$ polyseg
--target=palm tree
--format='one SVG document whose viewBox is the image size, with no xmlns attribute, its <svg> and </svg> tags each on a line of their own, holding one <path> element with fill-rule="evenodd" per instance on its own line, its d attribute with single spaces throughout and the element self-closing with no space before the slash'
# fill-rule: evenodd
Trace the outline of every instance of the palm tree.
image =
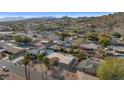
<svg viewBox="0 0 124 93">
<path fill-rule="evenodd" d="M 23 61 L 23 63 L 25 67 L 25 75 L 27 80 L 30 80 L 30 73 L 29 68 L 29 64 L 31 61 L 31 55 L 29 54 L 25 54 Z"/>
<path fill-rule="evenodd" d="M 40 54 L 40 56 L 39 54 L 37 58 L 40 63 L 41 67 L 41 70 L 42 80 L 45 80 L 43 79 L 47 80 L 47 71 L 51 69 L 52 67 L 51 63 L 49 59 Z M 44 70 L 44 68 L 45 68 L 45 69 Z M 44 75 L 45 75 L 45 76 L 44 77 Z"/>
<path fill-rule="evenodd" d="M 43 66 L 43 62 L 44 56 L 40 54 L 39 54 L 37 58 L 37 60 L 40 62 L 41 66 L 40 64 L 41 68 L 41 73 L 42 81 L 44 79 Z"/>
<path fill-rule="evenodd" d="M 45 80 L 47 80 L 47 74 L 48 70 L 51 70 L 52 69 L 52 65 L 49 59 L 45 57 L 43 60 L 44 60 L 43 63 L 46 69 L 45 72 Z"/>
</svg>

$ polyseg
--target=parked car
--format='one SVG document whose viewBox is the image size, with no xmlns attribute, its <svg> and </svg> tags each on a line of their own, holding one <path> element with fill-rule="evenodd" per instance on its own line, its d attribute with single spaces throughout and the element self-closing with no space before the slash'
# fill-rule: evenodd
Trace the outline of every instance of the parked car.
<svg viewBox="0 0 124 93">
<path fill-rule="evenodd" d="M 5 66 L 2 67 L 3 71 L 8 72 L 9 70 L 9 68 Z"/>
</svg>

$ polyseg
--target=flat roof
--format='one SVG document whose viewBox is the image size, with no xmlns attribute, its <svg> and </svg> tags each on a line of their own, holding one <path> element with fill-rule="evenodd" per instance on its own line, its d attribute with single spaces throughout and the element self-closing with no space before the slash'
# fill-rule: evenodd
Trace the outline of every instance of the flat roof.
<svg viewBox="0 0 124 93">
<path fill-rule="evenodd" d="M 44 50 L 32 49 L 34 50 L 28 50 L 29 53 L 34 55 L 38 55 L 39 54 L 37 53 L 42 54 L 46 51 Z"/>
<path fill-rule="evenodd" d="M 0 32 L 0 34 L 12 34 L 13 32 L 14 31 L 11 31 L 7 32 Z"/>
<path fill-rule="evenodd" d="M 80 68 L 93 68 L 93 69 L 97 68 L 100 64 L 100 62 L 96 60 L 92 59 L 85 59 L 87 60 L 82 60 L 78 65 L 77 67 Z"/>
<path fill-rule="evenodd" d="M 111 47 L 113 50 L 124 51 L 124 46 L 108 46 Z"/>
<path fill-rule="evenodd" d="M 11 47 L 13 48 L 8 48 L 7 51 L 11 53 L 15 53 L 14 54 L 19 52 L 23 50 L 22 48 L 18 47 Z"/>
<path fill-rule="evenodd" d="M 85 43 L 81 45 L 82 48 L 93 49 L 98 49 L 96 48 L 100 47 L 100 45 L 93 43 Z"/>
<path fill-rule="evenodd" d="M 60 53 L 54 52 L 47 56 L 49 59 L 51 59 L 55 57 L 59 58 L 59 62 L 61 63 L 68 64 L 75 58 L 71 55 L 64 54 Z"/>
</svg>

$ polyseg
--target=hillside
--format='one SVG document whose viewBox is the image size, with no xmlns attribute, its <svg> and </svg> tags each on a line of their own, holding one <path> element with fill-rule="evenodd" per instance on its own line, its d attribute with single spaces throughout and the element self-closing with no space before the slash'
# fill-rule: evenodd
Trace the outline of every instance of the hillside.
<svg viewBox="0 0 124 93">
<path fill-rule="evenodd" d="M 115 14 L 111 14 L 97 17 L 83 17 L 75 18 L 65 17 L 67 16 L 60 18 L 49 17 L 47 18 L 33 18 L 17 21 L 1 22 L 0 23 L 1 26 L 8 26 L 13 29 L 11 30 L 20 31 L 26 31 L 27 29 L 39 31 L 47 31 L 45 30 L 50 31 L 72 31 L 83 32 L 90 31 L 103 32 L 103 31 L 107 33 L 116 32 L 118 32 L 124 34 L 124 25 L 123 27 L 124 23 L 124 13 L 113 13 Z"/>
</svg>

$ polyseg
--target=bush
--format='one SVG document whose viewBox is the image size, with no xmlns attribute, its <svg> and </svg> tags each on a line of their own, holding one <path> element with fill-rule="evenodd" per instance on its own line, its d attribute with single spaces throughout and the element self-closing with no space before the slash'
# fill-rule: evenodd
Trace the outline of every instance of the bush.
<svg viewBox="0 0 124 93">
<path fill-rule="evenodd" d="M 27 43 L 31 42 L 32 39 L 25 36 L 23 36 L 17 35 L 19 36 L 15 36 L 14 38 L 16 42 L 23 43 Z"/>
<path fill-rule="evenodd" d="M 116 32 L 111 35 L 114 36 L 116 38 L 120 38 L 121 36 L 121 34 L 120 34 Z"/>
<path fill-rule="evenodd" d="M 98 41 L 98 35 L 97 34 L 93 32 L 89 32 L 88 34 L 87 32 L 87 36 L 88 40 L 94 41 Z"/>
<path fill-rule="evenodd" d="M 124 59 L 120 59 L 115 58 L 111 59 L 106 59 L 103 64 L 100 65 L 97 71 L 97 75 L 100 79 L 105 80 L 123 80 L 124 78 Z"/>
<path fill-rule="evenodd" d="M 101 37 L 99 40 L 99 45 L 100 43 L 103 47 L 107 47 L 106 46 L 111 44 L 111 40 L 109 38 L 105 37 Z"/>
</svg>

